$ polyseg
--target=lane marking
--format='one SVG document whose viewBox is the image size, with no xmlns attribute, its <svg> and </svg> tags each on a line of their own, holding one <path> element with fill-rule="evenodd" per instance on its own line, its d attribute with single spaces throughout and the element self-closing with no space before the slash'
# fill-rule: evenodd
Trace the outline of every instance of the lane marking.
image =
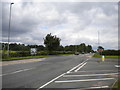
<svg viewBox="0 0 120 90">
<path fill-rule="evenodd" d="M 62 77 L 73 77 L 86 76 L 100 76 L 104 75 L 102 76 L 107 75 L 114 75 L 119 73 L 107 73 L 105 74 L 94 74 L 82 75 L 65 75 Z"/>
<path fill-rule="evenodd" d="M 86 60 L 74 67 L 68 71 L 66 72 L 68 73 L 72 73 L 70 72 L 74 70 L 83 64 L 87 61 L 90 59 L 88 59 Z"/>
<path fill-rule="evenodd" d="M 76 72 L 82 68 L 83 66 L 87 64 L 87 62 L 85 63 L 81 66 L 74 71 Z"/>
<path fill-rule="evenodd" d="M 86 88 L 84 89 L 89 89 L 100 88 L 108 88 L 110 86 L 101 86 L 97 87 L 92 87 Z"/>
<path fill-rule="evenodd" d="M 76 71 L 79 72 L 96 72 L 107 71 L 117 71 L 118 73 L 118 70 L 91 70 L 87 71 Z M 71 72 L 69 73 L 73 73 L 75 72 Z"/>
<path fill-rule="evenodd" d="M 66 72 L 69 73 L 84 63 L 80 63 L 80 64 L 74 67 L 68 71 Z"/>
<path fill-rule="evenodd" d="M 53 79 L 45 84 L 41 86 L 36 90 L 38 90 L 45 87 L 46 86 L 59 78 L 63 76 L 67 73 L 69 73 L 73 70 L 80 66 L 81 65 L 85 62 L 89 60 L 88 59 L 84 61 L 71 69 L 65 73 L 64 73 Z"/>
<path fill-rule="evenodd" d="M 35 68 L 31 68 L 27 69 L 19 70 L 17 71 L 5 74 L 0 75 L 1 76 L 3 76 L 13 74 L 25 71 L 27 71 Z"/>
<path fill-rule="evenodd" d="M 115 65 L 115 67 L 118 67 L 116 68 L 120 67 L 120 65 Z"/>
<path fill-rule="evenodd" d="M 55 81 L 55 83 L 64 83 L 77 82 L 81 82 L 88 81 L 92 81 L 105 80 L 111 80 L 116 78 L 102 78 L 100 79 L 90 79 L 78 80 L 72 80 L 60 81 Z"/>
<path fill-rule="evenodd" d="M 62 74 L 48 82 L 37 89 L 38 90 L 46 86 L 57 79 L 63 76 L 64 75 L 66 74 L 64 73 Z"/>
</svg>

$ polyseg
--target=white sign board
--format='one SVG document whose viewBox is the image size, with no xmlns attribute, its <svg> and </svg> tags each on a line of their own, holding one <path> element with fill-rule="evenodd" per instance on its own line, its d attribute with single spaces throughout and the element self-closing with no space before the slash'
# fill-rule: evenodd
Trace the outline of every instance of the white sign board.
<svg viewBox="0 0 120 90">
<path fill-rule="evenodd" d="M 31 48 L 30 51 L 31 51 L 31 55 L 36 55 L 37 53 L 37 49 L 35 48 Z"/>
</svg>

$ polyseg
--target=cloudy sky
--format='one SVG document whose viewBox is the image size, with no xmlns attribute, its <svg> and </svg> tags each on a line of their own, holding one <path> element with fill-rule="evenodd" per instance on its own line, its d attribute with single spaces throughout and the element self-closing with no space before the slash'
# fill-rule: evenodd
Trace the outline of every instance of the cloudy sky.
<svg viewBox="0 0 120 90">
<path fill-rule="evenodd" d="M 14 42 L 28 44 L 32 44 L 43 45 L 43 39 L 47 34 L 52 33 L 52 35 L 55 35 L 61 38 L 61 45 L 65 46 L 66 45 L 71 45 L 84 43 L 92 45 L 94 49 L 96 49 L 98 45 L 98 32 L 99 30 L 100 41 L 100 45 L 104 47 L 106 49 L 117 49 L 118 47 L 118 3 L 116 2 L 20 2 L 13 5 L 12 6 L 12 12 L 11 27 L 10 38 L 10 42 Z M 7 42 L 8 34 L 8 28 L 9 22 L 8 24 L 9 18 L 9 3 L 5 1 L 2 5 L 2 36 L 3 42 Z"/>
</svg>

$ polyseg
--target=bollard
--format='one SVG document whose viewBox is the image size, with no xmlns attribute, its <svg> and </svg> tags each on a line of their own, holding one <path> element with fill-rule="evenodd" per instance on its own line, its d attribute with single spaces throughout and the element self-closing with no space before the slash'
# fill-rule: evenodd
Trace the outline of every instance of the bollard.
<svg viewBox="0 0 120 90">
<path fill-rule="evenodd" d="M 106 60 L 105 59 L 104 54 L 102 57 L 102 61 Z"/>
</svg>

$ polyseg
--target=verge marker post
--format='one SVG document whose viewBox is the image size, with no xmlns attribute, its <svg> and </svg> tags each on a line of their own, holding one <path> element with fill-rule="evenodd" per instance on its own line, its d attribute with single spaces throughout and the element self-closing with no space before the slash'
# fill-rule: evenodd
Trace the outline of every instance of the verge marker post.
<svg viewBox="0 0 120 90">
<path fill-rule="evenodd" d="M 103 62 L 105 60 L 105 56 L 103 54 L 102 59 Z"/>
</svg>

